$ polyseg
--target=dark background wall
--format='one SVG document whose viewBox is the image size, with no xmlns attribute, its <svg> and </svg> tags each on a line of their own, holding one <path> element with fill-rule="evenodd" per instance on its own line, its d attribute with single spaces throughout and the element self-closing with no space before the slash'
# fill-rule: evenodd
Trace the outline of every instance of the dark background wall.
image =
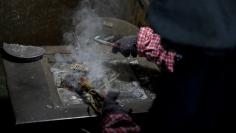
<svg viewBox="0 0 236 133">
<path fill-rule="evenodd" d="M 68 29 L 71 24 L 72 15 L 77 8 L 81 0 L 0 0 L 0 46 L 3 42 L 12 43 L 17 43 L 35 45 L 58 45 L 62 44 L 63 33 Z M 145 20 L 145 8 L 142 4 L 147 2 L 139 2 L 142 1 L 149 1 L 147 0 L 110 0 L 111 1 L 119 2 L 119 5 L 116 5 L 115 8 L 111 8 L 110 13 L 110 17 L 112 12 L 120 14 L 114 17 L 117 17 L 128 21 L 139 26 L 146 24 Z M 100 10 L 100 13 L 107 12 L 105 8 L 109 9 L 110 5 L 106 6 L 109 0 L 87 0 L 87 1 L 91 1 L 96 5 L 102 5 L 102 2 L 106 2 Z"/>
<path fill-rule="evenodd" d="M 70 13 L 71 9 L 75 8 L 77 5 L 79 0 L 0 0 L 0 17 L 1 15 L 0 24 L 0 42 L 16 43 L 16 42 L 20 43 L 40 45 L 56 45 L 60 43 L 62 34 L 63 26 L 64 24 L 70 22 L 63 18 Z"/>
</svg>

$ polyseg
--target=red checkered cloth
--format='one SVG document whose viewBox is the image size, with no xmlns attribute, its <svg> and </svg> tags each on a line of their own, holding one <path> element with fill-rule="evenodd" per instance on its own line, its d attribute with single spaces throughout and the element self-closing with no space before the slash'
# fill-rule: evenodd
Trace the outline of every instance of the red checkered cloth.
<svg viewBox="0 0 236 133">
<path fill-rule="evenodd" d="M 161 39 L 160 35 L 154 33 L 152 29 L 148 27 L 142 27 L 139 32 L 138 34 L 137 43 L 137 48 L 139 56 L 142 56 L 147 58 L 148 60 L 153 62 L 159 65 L 163 62 L 165 63 L 165 65 L 170 72 L 174 72 L 174 68 L 175 58 L 177 54 L 174 52 L 166 51 L 161 44 Z"/>
<path fill-rule="evenodd" d="M 103 128 L 102 132 L 105 133 L 140 133 L 141 129 L 140 128 L 132 119 L 128 114 L 118 113 L 120 114 L 110 114 L 105 117 L 102 122 L 102 130 Z"/>
</svg>

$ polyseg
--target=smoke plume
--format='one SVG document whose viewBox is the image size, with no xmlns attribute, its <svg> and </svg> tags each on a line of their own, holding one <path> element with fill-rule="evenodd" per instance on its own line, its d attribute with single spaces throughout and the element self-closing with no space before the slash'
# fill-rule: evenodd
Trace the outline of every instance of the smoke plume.
<svg viewBox="0 0 236 133">
<path fill-rule="evenodd" d="M 67 44 L 69 44 L 68 48 L 72 53 L 71 58 L 77 62 L 82 62 L 85 64 L 89 67 L 89 72 L 88 76 L 91 80 L 101 78 L 104 76 L 104 71 L 105 69 L 103 65 L 104 59 L 105 59 L 107 55 L 105 54 L 103 50 L 97 48 L 96 43 L 94 43 L 93 38 L 99 33 L 101 33 L 102 27 L 103 25 L 100 17 L 116 17 L 120 18 L 124 17 L 123 11 L 125 7 L 120 5 L 125 5 L 124 2 L 128 2 L 125 0 L 82 0 L 79 5 L 77 9 L 74 13 L 72 21 L 72 30 L 64 34 L 64 39 Z"/>
</svg>

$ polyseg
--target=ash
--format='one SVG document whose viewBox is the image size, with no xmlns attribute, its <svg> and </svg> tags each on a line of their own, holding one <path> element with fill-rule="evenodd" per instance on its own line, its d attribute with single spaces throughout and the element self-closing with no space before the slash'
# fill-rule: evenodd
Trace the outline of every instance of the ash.
<svg viewBox="0 0 236 133">
<path fill-rule="evenodd" d="M 80 86 L 78 84 L 79 79 L 82 77 L 86 77 L 89 75 L 90 69 L 85 63 L 76 61 L 71 59 L 70 55 L 60 55 L 60 57 L 64 59 L 63 60 L 62 62 L 58 61 L 50 61 L 51 66 L 50 70 L 53 76 L 55 85 L 57 89 L 58 94 L 63 104 L 66 106 L 77 104 L 84 104 L 83 97 L 81 94 L 83 94 L 82 90 L 80 90 Z M 119 99 L 119 101 L 128 101 L 140 99 L 138 100 L 144 100 L 148 98 L 148 97 L 137 81 L 123 81 L 119 79 L 121 73 L 115 71 L 110 68 L 106 68 L 105 72 L 105 76 L 97 78 L 91 78 L 90 81 L 91 84 L 97 92 L 101 94 L 101 93 L 105 92 L 110 91 L 110 89 L 115 90 L 120 92 Z M 53 57 L 56 58 L 57 54 Z"/>
</svg>

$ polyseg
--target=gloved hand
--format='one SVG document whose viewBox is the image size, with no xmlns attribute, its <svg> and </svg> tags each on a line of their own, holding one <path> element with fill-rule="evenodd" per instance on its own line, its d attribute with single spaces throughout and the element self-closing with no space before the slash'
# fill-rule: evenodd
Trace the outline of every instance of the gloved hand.
<svg viewBox="0 0 236 133">
<path fill-rule="evenodd" d="M 105 133 L 121 132 L 121 131 L 125 133 L 131 132 L 134 133 L 140 133 L 140 128 L 133 120 L 125 110 L 115 101 L 118 97 L 119 96 L 119 92 L 108 92 L 108 93 L 105 98 L 103 107 L 102 116 L 103 119 L 101 123 L 102 132 Z"/>
<path fill-rule="evenodd" d="M 105 116 L 110 114 L 125 113 L 127 112 L 116 102 L 116 101 L 119 95 L 119 92 L 117 91 L 109 91 L 107 95 L 104 98 L 104 100 L 102 112 L 102 116 Z"/>
<path fill-rule="evenodd" d="M 126 36 L 116 41 L 116 43 L 117 47 L 113 47 L 112 52 L 115 53 L 119 52 L 126 57 L 130 56 L 130 53 L 133 57 L 137 57 L 137 50 L 136 46 L 137 42 L 137 36 L 133 35 L 129 35 L 131 36 Z"/>
</svg>

